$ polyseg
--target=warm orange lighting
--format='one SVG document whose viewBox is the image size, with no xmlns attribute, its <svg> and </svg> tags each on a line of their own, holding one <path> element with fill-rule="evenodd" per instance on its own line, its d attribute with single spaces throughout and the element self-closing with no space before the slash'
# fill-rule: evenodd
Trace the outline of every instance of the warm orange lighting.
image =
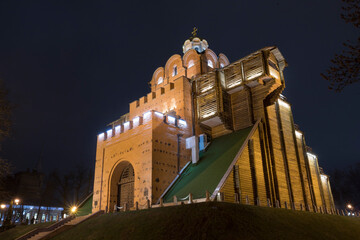
<svg viewBox="0 0 360 240">
<path fill-rule="evenodd" d="M 4 204 L 2 204 L 0 205 L 1 209 L 3 209 L 7 206 Z"/>
<path fill-rule="evenodd" d="M 17 206 L 20 202 L 20 200 L 19 199 L 15 199 L 14 201 Z"/>
<path fill-rule="evenodd" d="M 74 213 L 77 211 L 77 207 L 75 206 L 74 205 L 71 209 L 71 212 Z"/>
<path fill-rule="evenodd" d="M 351 204 L 347 204 L 347 208 L 350 209 L 354 208 L 353 207 Z"/>
</svg>

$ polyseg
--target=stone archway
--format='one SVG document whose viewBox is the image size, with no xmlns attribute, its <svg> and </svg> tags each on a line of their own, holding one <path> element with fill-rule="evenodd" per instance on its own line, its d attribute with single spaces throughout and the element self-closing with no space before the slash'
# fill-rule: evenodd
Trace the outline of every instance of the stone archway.
<svg viewBox="0 0 360 240">
<path fill-rule="evenodd" d="M 118 161 L 118 164 L 115 164 L 109 177 L 109 189 L 108 208 L 108 212 L 112 212 L 115 211 L 115 205 L 119 207 L 123 207 L 126 202 L 128 208 L 134 207 L 134 182 L 135 178 L 134 169 L 131 163 L 127 161 Z"/>
</svg>

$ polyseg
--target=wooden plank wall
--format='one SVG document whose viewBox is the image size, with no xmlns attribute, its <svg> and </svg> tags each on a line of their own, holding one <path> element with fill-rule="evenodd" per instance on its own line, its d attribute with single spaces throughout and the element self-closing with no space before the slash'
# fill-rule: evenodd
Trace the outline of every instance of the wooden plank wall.
<svg viewBox="0 0 360 240">
<path fill-rule="evenodd" d="M 281 118 L 283 137 L 284 135 L 285 150 L 287 157 L 288 166 L 291 184 L 294 200 L 294 204 L 296 209 L 300 209 L 300 205 L 305 206 L 303 189 L 302 188 L 302 181 L 300 176 L 300 172 L 297 159 L 296 150 L 294 144 L 294 135 L 292 127 L 291 110 L 290 105 L 279 104 L 279 109 Z"/>
<path fill-rule="evenodd" d="M 235 93 L 231 94 L 231 99 L 232 117 L 233 127 L 235 131 L 248 127 L 252 125 L 252 121 L 251 117 L 249 99 L 249 92 L 247 91 L 240 91 Z"/>
<path fill-rule="evenodd" d="M 265 178 L 263 166 L 263 157 L 261 151 L 260 141 L 259 134 L 259 129 L 257 129 L 254 134 L 252 138 L 254 147 L 255 170 L 257 186 L 257 197 L 259 198 L 261 205 L 265 205 L 267 201 L 267 195 L 265 183 Z"/>
<path fill-rule="evenodd" d="M 246 195 L 248 198 L 250 204 L 255 205 L 258 197 L 261 205 L 266 205 L 267 201 L 267 194 L 265 184 L 265 178 L 263 169 L 259 133 L 258 128 L 253 135 L 248 143 L 243 143 L 247 145 L 246 146 L 240 156 L 237 160 L 235 164 L 239 170 L 239 176 L 234 175 L 235 170 L 233 169 L 227 178 L 224 184 L 220 190 L 224 195 L 225 201 L 235 202 L 235 193 L 236 191 L 234 181 L 235 183 L 237 177 L 239 180 L 240 186 L 241 203 L 246 203 Z M 253 156 L 253 161 L 252 163 L 251 156 Z"/>
<path fill-rule="evenodd" d="M 232 170 L 229 175 L 220 191 L 224 193 L 224 200 L 227 202 L 235 202 L 235 192 L 234 177 L 234 170 Z"/>
<path fill-rule="evenodd" d="M 313 203 L 311 195 L 311 190 L 310 188 L 311 184 L 311 180 L 309 175 L 308 174 L 306 162 L 305 162 L 307 158 L 306 158 L 305 154 L 307 154 L 302 150 L 305 149 L 305 146 L 303 146 L 302 136 L 300 136 L 296 138 L 299 155 L 302 174 L 303 175 L 303 179 L 305 190 L 305 194 L 307 201 L 307 203 L 310 209 L 310 211 L 312 211 Z"/>
<path fill-rule="evenodd" d="M 318 177 L 320 173 L 318 172 L 317 163 L 317 158 L 312 156 L 313 155 L 308 155 L 309 162 L 309 166 L 312 180 L 313 186 L 312 186 L 313 188 L 315 199 L 316 206 L 319 207 L 323 205 L 322 203 L 322 199 L 320 189 L 319 177 Z"/>
<path fill-rule="evenodd" d="M 276 176 L 278 184 L 275 186 L 278 190 L 280 199 L 278 199 L 282 207 L 284 207 L 284 202 L 290 203 L 290 198 L 285 167 L 279 133 L 277 116 L 276 115 L 275 106 L 274 104 L 267 107 L 266 110 L 267 112 L 270 131 L 274 155 L 274 159 L 272 159 L 274 168 L 274 173 Z"/>
<path fill-rule="evenodd" d="M 328 187 L 328 181 L 327 176 L 325 176 L 321 175 L 321 181 L 322 189 L 324 194 L 324 198 L 326 209 L 329 211 L 332 207 L 330 193 Z"/>
</svg>

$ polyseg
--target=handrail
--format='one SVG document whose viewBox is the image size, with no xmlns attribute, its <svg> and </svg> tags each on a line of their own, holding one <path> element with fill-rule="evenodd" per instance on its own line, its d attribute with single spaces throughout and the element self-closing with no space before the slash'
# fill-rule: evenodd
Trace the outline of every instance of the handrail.
<svg viewBox="0 0 360 240">
<path fill-rule="evenodd" d="M 27 233 L 26 233 L 15 240 L 25 240 L 41 232 L 50 231 L 51 231 L 58 227 L 59 226 L 63 225 L 73 219 L 74 219 L 74 216 L 70 216 L 70 217 L 63 219 L 62 220 L 51 225 L 47 227 L 41 228 L 37 228 Z"/>
</svg>

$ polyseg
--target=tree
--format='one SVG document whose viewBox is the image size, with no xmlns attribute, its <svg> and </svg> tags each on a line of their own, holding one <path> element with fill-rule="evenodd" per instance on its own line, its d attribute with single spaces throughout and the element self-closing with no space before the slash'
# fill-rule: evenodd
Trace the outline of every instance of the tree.
<svg viewBox="0 0 360 240">
<path fill-rule="evenodd" d="M 345 87 L 356 82 L 360 81 L 360 37 L 358 37 L 357 42 L 353 43 L 349 41 L 343 43 L 344 49 L 340 54 L 336 54 L 334 58 L 331 61 L 332 65 L 327 69 L 325 75 L 323 72 L 321 75 L 325 80 L 329 81 L 329 89 L 340 93 L 343 89 Z M 353 24 L 356 28 L 360 28 L 360 0 L 341 0 L 346 5 L 342 7 L 343 12 L 340 17 L 347 23 Z"/>
<path fill-rule="evenodd" d="M 7 99 L 8 92 L 6 89 L 4 84 L 2 80 L 0 78 L 0 152 L 1 150 L 1 143 L 5 138 L 10 136 L 11 118 L 12 106 L 8 100 Z M 11 173 L 11 164 L 0 156 L 0 199 L 4 199 L 9 198 L 9 194 L 8 190 L 6 186 L 6 179 Z"/>
<path fill-rule="evenodd" d="M 10 136 L 11 120 L 11 114 L 13 107 L 7 99 L 8 92 L 6 88 L 5 87 L 4 83 L 0 78 L 0 142 L 2 142 L 5 138 Z"/>
<path fill-rule="evenodd" d="M 10 198 L 10 194 L 8 190 L 8 187 L 6 183 L 7 178 L 11 173 L 11 164 L 7 160 L 0 158 L 0 199 L 5 200 L 3 199 L 8 199 Z"/>
</svg>

